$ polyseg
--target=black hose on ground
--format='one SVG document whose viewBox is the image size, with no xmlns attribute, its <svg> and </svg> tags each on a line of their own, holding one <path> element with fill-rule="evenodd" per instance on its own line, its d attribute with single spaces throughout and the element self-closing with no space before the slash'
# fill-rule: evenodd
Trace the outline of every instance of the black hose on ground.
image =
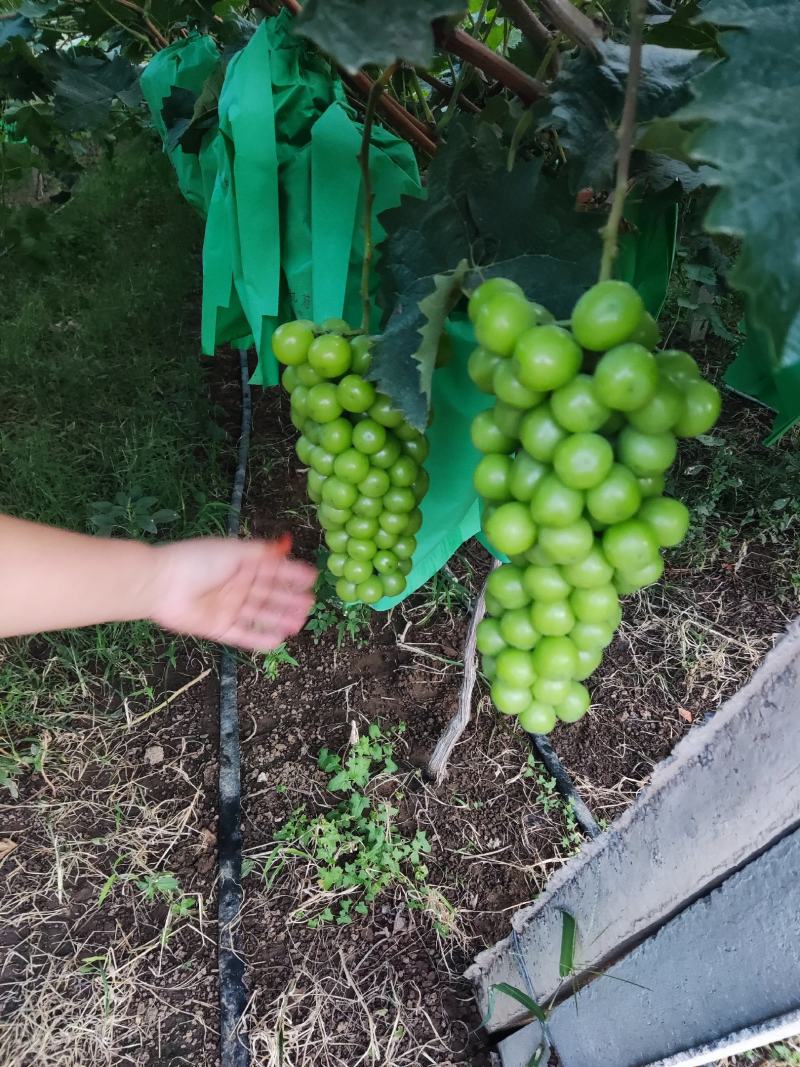
<svg viewBox="0 0 800 1067">
<path fill-rule="evenodd" d="M 218 901 L 218 958 L 220 1018 L 220 1067 L 248 1067 L 250 1060 L 249 1038 L 241 1029 L 241 1020 L 248 999 L 244 978 L 244 963 L 237 950 L 237 922 L 242 899 L 241 872 L 242 860 L 240 750 L 237 696 L 237 670 L 235 656 L 226 648 L 220 657 L 219 716 L 219 812 L 218 835 L 219 892 Z M 228 536 L 238 536 L 249 449 L 252 412 L 247 352 L 239 351 L 242 392 L 241 425 L 237 465 L 227 526 Z"/>
<path fill-rule="evenodd" d="M 588 837 L 593 838 L 599 835 L 603 831 L 577 792 L 569 774 L 544 735 L 529 735 L 531 746 L 554 780 L 559 791 L 572 805 L 576 820 Z"/>
</svg>

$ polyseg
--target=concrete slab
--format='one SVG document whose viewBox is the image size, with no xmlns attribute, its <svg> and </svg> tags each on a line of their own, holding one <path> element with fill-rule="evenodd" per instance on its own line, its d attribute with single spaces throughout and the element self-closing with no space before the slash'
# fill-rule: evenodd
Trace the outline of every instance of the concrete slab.
<svg viewBox="0 0 800 1067">
<path fill-rule="evenodd" d="M 485 1016 L 491 984 L 505 981 L 526 991 L 543 1005 L 566 991 L 558 972 L 563 910 L 574 916 L 578 929 L 575 958 L 577 973 L 595 971 L 616 958 L 800 822 L 800 626 L 795 622 L 747 686 L 724 704 L 708 724 L 694 729 L 676 748 L 672 756 L 657 767 L 650 783 L 633 806 L 599 838 L 585 845 L 577 857 L 557 873 L 535 905 L 520 910 L 512 919 L 516 944 L 510 937 L 479 955 L 466 975 L 475 983 L 480 1009 Z M 510 998 L 499 998 L 487 1026 L 492 1031 L 525 1023 L 525 1010 Z"/>
<path fill-rule="evenodd" d="M 668 923 L 594 981 L 554 1009 L 548 1020 L 548 1032 L 563 1067 L 639 1067 L 673 1057 L 676 1064 L 698 1046 L 709 1045 L 747 1027 L 756 1027 L 778 1016 L 800 1011 L 800 829 L 777 844 Z"/>
</svg>

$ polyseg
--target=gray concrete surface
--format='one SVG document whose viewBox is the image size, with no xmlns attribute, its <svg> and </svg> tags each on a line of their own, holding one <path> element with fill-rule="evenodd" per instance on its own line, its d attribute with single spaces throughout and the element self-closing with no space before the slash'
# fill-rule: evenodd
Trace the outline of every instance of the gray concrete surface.
<svg viewBox="0 0 800 1067">
<path fill-rule="evenodd" d="M 650 784 L 626 813 L 551 879 L 544 894 L 533 906 L 519 910 L 512 920 L 524 969 L 509 937 L 478 956 L 467 975 L 475 984 L 480 1010 L 485 1015 L 489 988 L 495 982 L 507 982 L 524 990 L 544 1005 L 564 986 L 558 972 L 563 909 L 575 917 L 577 926 L 576 971 L 590 971 L 617 957 L 800 822 L 800 626 L 795 622 L 747 686 L 722 706 L 710 722 L 689 732 L 668 760 L 657 766 Z M 487 1026 L 492 1031 L 526 1022 L 524 1009 L 510 998 L 499 998 Z"/>
<path fill-rule="evenodd" d="M 552 1011 L 546 1031 L 563 1067 L 676 1067 L 719 1062 L 720 1058 L 800 1032 L 800 831 L 795 831 L 660 929 L 617 964 Z M 539 1023 L 530 1024 L 499 1044 L 503 1067 L 526 1067 L 543 1037 Z"/>
</svg>

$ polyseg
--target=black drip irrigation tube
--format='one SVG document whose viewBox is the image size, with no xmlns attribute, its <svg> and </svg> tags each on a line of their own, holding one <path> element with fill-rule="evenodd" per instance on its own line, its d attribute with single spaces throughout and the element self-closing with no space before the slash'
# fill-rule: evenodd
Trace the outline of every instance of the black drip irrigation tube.
<svg viewBox="0 0 800 1067">
<path fill-rule="evenodd" d="M 578 793 L 568 772 L 556 754 L 545 735 L 530 735 L 530 744 L 555 781 L 559 791 L 571 804 L 576 820 L 588 837 L 595 838 L 603 831 Z"/>
<path fill-rule="evenodd" d="M 218 972 L 220 1015 L 220 1067 L 248 1067 L 250 1060 L 249 1038 L 240 1025 L 248 998 L 244 978 L 244 963 L 237 950 L 237 922 L 242 899 L 241 872 L 242 862 L 240 748 L 237 697 L 237 660 L 230 650 L 224 648 L 220 659 L 219 678 L 219 786 L 218 861 L 219 868 L 218 907 Z M 239 350 L 242 389 L 241 428 L 235 477 L 227 526 L 228 536 L 238 537 L 250 442 L 252 411 L 247 351 Z"/>
</svg>

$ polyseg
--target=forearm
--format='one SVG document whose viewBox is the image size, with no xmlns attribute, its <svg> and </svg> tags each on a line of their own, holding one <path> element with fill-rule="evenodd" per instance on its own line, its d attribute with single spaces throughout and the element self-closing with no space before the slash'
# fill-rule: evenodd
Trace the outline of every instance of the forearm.
<svg viewBox="0 0 800 1067">
<path fill-rule="evenodd" d="M 135 541 L 114 540 L 72 533 L 0 515 L 0 637 L 150 617 L 153 611 L 155 577 L 159 553 L 154 548 Z"/>
</svg>

